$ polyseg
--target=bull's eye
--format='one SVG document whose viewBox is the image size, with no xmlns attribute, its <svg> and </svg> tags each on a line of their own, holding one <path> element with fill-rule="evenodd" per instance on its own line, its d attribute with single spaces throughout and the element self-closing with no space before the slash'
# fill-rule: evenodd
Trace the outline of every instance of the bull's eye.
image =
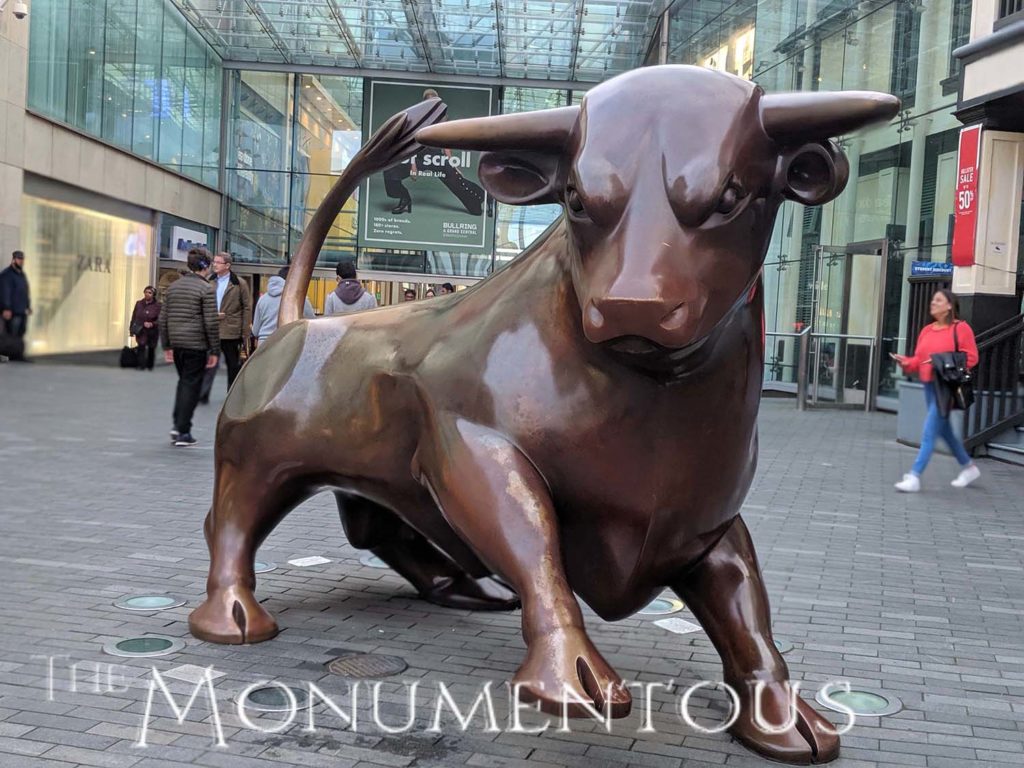
<svg viewBox="0 0 1024 768">
<path fill-rule="evenodd" d="M 577 190 L 572 187 L 567 187 L 566 194 L 566 205 L 573 214 L 579 216 L 585 215 L 585 209 L 581 198 Z"/>
<path fill-rule="evenodd" d="M 736 185 L 731 183 L 724 191 L 716 207 L 716 212 L 723 215 L 727 215 L 733 212 L 742 200 L 744 196 L 743 192 Z"/>
</svg>

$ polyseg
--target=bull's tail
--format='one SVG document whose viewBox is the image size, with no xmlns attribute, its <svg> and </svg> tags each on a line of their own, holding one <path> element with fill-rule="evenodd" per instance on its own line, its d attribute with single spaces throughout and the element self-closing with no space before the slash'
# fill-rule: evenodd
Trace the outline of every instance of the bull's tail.
<svg viewBox="0 0 1024 768">
<path fill-rule="evenodd" d="M 291 260 L 291 266 L 282 295 L 278 319 L 279 328 L 301 318 L 305 298 L 317 258 L 333 223 L 348 199 L 366 177 L 400 162 L 422 148 L 415 140 L 415 131 L 443 120 L 447 108 L 438 98 L 432 98 L 390 118 L 366 143 L 347 166 L 315 212 Z"/>
</svg>

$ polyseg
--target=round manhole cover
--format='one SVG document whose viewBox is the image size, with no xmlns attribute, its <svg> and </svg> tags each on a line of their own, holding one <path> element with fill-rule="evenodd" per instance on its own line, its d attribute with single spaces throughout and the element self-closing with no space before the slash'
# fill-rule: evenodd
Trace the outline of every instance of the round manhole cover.
<svg viewBox="0 0 1024 768">
<path fill-rule="evenodd" d="M 902 710 L 902 702 L 894 696 L 877 690 L 852 688 L 849 692 L 841 690 L 828 690 L 823 688 L 816 694 L 816 701 L 823 706 L 832 710 L 840 712 L 844 711 L 835 705 L 838 703 L 851 710 L 858 716 L 885 716 L 894 714 Z"/>
<path fill-rule="evenodd" d="M 276 569 L 276 563 L 260 561 L 256 561 L 254 564 L 254 573 L 259 574 L 272 571 Z"/>
<path fill-rule="evenodd" d="M 308 692 L 303 689 L 278 684 L 258 687 L 249 691 L 243 703 L 246 708 L 264 712 L 284 712 L 293 710 L 293 701 L 296 710 L 306 707 L 308 703 Z M 285 688 L 292 694 L 290 698 Z"/>
<path fill-rule="evenodd" d="M 360 556 L 360 563 L 368 567 L 382 569 L 386 569 L 390 566 L 377 556 L 370 553 Z"/>
<path fill-rule="evenodd" d="M 666 615 L 676 613 L 684 609 L 684 604 L 678 599 L 661 597 L 654 600 L 638 612 L 641 615 Z"/>
<path fill-rule="evenodd" d="M 133 638 L 127 638 L 111 641 L 105 644 L 103 648 L 104 652 L 110 655 L 126 657 L 151 657 L 166 656 L 181 650 L 185 647 L 185 643 L 181 639 L 158 636 L 144 636 Z"/>
<path fill-rule="evenodd" d="M 137 595 L 119 599 L 113 603 L 118 608 L 134 611 L 160 611 L 182 606 L 186 604 L 185 600 L 166 595 Z"/>
<path fill-rule="evenodd" d="M 391 676 L 401 673 L 407 669 L 407 664 L 403 659 L 393 656 L 374 654 L 352 654 L 337 658 L 328 664 L 328 670 L 333 674 L 348 678 L 363 679 L 373 679 Z"/>
<path fill-rule="evenodd" d="M 780 654 L 785 654 L 794 649 L 794 647 L 792 643 L 786 640 L 775 639 L 773 642 Z"/>
</svg>

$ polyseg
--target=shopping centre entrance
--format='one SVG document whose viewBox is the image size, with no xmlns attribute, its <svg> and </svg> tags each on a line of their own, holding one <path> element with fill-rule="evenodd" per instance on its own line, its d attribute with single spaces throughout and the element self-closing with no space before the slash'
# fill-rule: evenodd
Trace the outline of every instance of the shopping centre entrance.
<svg viewBox="0 0 1024 768">
<path fill-rule="evenodd" d="M 888 243 L 884 239 L 852 244 L 842 247 L 820 245 L 815 247 L 811 321 L 807 341 L 807 396 L 809 405 L 876 409 L 878 402 L 880 373 L 886 363 L 881 357 L 896 348 L 890 343 L 883 344 L 883 313 L 887 279 Z"/>
</svg>

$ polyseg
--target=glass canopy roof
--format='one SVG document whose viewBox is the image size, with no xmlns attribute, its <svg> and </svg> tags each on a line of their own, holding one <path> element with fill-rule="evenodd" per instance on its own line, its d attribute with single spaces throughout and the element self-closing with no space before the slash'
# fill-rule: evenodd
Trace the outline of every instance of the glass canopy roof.
<svg viewBox="0 0 1024 768">
<path fill-rule="evenodd" d="M 173 0 L 224 60 L 284 64 L 350 67 L 397 72 L 426 72 L 476 76 L 595 82 L 640 65 L 667 0 Z"/>
</svg>

